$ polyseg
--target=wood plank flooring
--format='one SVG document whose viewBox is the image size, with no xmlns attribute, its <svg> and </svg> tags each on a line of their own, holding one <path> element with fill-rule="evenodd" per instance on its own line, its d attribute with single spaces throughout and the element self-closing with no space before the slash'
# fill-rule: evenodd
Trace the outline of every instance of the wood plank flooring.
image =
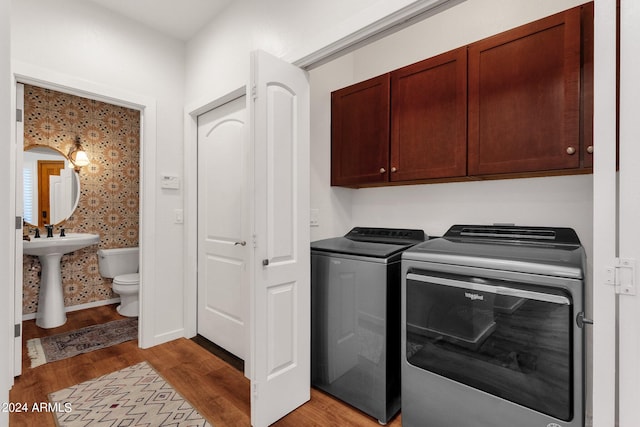
<svg viewBox="0 0 640 427">
<path fill-rule="evenodd" d="M 61 327 L 47 330 L 37 327 L 34 320 L 23 322 L 23 373 L 16 380 L 10 394 L 11 403 L 26 403 L 30 409 L 34 403 L 48 402 L 47 394 L 146 360 L 205 417 L 216 427 L 237 426 L 250 426 L 250 407 L 249 382 L 241 372 L 191 340 L 183 338 L 147 349 L 139 348 L 136 340 L 37 367 L 31 369 L 25 342 L 31 338 L 49 335 L 122 318 L 112 305 L 68 313 L 68 322 Z M 379 425 L 375 419 L 316 389 L 312 389 L 310 401 L 276 423 L 276 427 L 326 426 L 355 427 L 374 427 Z M 30 411 L 25 413 L 10 413 L 10 427 L 55 427 L 52 413 Z M 401 427 L 400 415 L 387 424 L 392 427 Z"/>
</svg>

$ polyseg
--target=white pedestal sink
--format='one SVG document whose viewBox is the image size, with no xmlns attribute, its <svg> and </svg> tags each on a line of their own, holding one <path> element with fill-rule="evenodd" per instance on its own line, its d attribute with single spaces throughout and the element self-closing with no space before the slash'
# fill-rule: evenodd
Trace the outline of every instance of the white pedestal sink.
<svg viewBox="0 0 640 427">
<path fill-rule="evenodd" d="M 36 318 L 36 325 L 43 328 L 52 328 L 63 325 L 66 321 L 61 274 L 60 261 L 63 255 L 98 243 L 100 239 L 99 235 L 86 233 L 69 233 L 63 237 L 58 236 L 49 238 L 43 237 L 23 242 L 23 254 L 38 256 L 41 263 L 41 275 L 39 297 Z"/>
</svg>

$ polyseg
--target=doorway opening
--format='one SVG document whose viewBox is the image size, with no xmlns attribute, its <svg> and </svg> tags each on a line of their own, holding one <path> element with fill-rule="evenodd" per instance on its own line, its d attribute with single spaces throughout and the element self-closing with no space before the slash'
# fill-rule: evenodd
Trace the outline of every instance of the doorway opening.
<svg viewBox="0 0 640 427">
<path fill-rule="evenodd" d="M 103 323 L 122 318 L 115 310 L 120 297 L 112 291 L 112 279 L 103 278 L 99 273 L 97 250 L 140 246 L 141 114 L 140 110 L 31 84 L 23 84 L 23 130 L 18 137 L 24 148 L 22 159 L 22 186 L 23 234 L 23 239 L 36 239 L 36 232 L 46 239 L 45 225 L 52 225 L 54 236 L 77 232 L 100 234 L 100 243 L 62 256 L 61 265 L 65 312 L 83 311 L 74 315 L 74 326 L 69 325 L 46 329 L 31 324 L 36 317 L 39 302 L 41 267 L 38 257 L 24 255 L 22 265 L 22 300 L 21 309 L 23 324 L 23 339 L 47 336 L 65 331 L 70 327 Z M 89 156 L 90 163 L 76 172 L 68 154 L 74 147 L 78 139 Z M 23 368 L 29 368 L 29 359 L 23 356 Z"/>
</svg>

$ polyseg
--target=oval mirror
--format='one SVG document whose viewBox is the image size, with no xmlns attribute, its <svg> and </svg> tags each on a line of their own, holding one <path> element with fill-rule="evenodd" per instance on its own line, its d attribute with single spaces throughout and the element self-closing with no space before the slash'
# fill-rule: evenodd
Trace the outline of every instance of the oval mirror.
<svg viewBox="0 0 640 427">
<path fill-rule="evenodd" d="M 24 221 L 33 226 L 42 227 L 47 224 L 58 224 L 70 217 L 78 205 L 80 192 L 80 184 L 78 174 L 74 172 L 73 166 L 64 154 L 50 147 L 34 145 L 25 148 L 23 159 L 23 201 Z"/>
</svg>

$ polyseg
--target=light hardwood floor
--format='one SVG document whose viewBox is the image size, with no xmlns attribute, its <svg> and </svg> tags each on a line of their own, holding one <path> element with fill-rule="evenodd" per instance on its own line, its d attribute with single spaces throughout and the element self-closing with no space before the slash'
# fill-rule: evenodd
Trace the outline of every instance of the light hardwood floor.
<svg viewBox="0 0 640 427">
<path fill-rule="evenodd" d="M 68 313 L 68 322 L 61 327 L 47 330 L 36 327 L 34 321 L 23 321 L 23 374 L 17 378 L 10 394 L 11 403 L 26 403 L 30 409 L 34 403 L 48 402 L 47 397 L 50 393 L 146 360 L 205 417 L 216 427 L 250 426 L 250 407 L 249 382 L 242 373 L 189 339 L 180 339 L 148 349 L 140 349 L 136 340 L 37 367 L 31 369 L 25 342 L 31 338 L 55 334 L 121 318 L 112 305 Z M 312 389 L 310 401 L 276 423 L 277 427 L 334 426 L 346 427 L 374 427 L 379 425 L 376 420 L 320 391 Z M 55 427 L 55 422 L 51 412 L 10 413 L 10 427 Z M 401 427 L 400 415 L 387 424 L 392 427 Z"/>
</svg>

